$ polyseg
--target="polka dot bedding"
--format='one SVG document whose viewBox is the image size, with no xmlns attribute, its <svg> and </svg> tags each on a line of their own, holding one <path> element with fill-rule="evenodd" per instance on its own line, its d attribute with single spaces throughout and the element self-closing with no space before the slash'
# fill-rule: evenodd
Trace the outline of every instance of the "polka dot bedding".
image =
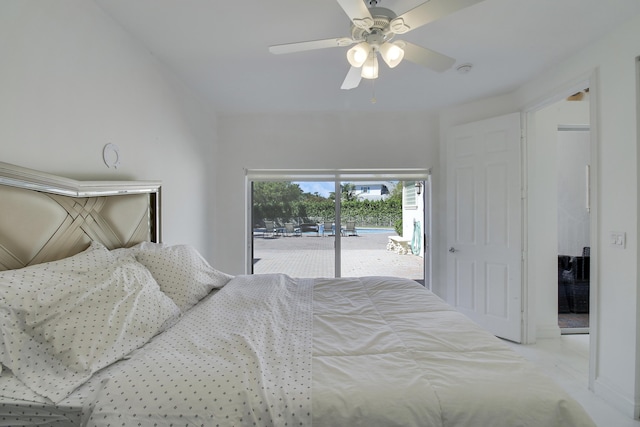
<svg viewBox="0 0 640 427">
<path fill-rule="evenodd" d="M 233 277 L 211 267 L 197 251 L 196 249 L 188 245 L 168 245 L 144 242 L 132 248 L 124 250 L 135 254 L 136 260 L 148 268 L 159 285 L 161 290 L 171 298 L 183 312 L 192 307 L 213 289 L 220 289 Z"/>
<path fill-rule="evenodd" d="M 238 276 L 215 294 L 205 299 L 185 314 L 177 324 L 131 355 L 119 372 L 104 381 L 91 406 L 88 426 L 246 426 L 309 426 L 311 421 L 312 280 L 295 281 L 284 275 Z"/>
<path fill-rule="evenodd" d="M 18 396 L 13 390 L 13 399 L 3 399 L 0 405 L 0 424 L 20 425 L 18 421 L 26 419 L 62 426 L 151 425 L 287 425 L 292 426 L 311 425 L 311 346 L 313 322 L 312 313 L 312 280 L 293 280 L 285 275 L 240 276 L 227 283 L 221 290 L 215 289 L 191 309 L 185 312 L 177 323 L 119 361 L 99 371 L 67 398 L 58 403 L 34 393 L 23 385 L 22 394 Z M 0 376 L 0 395 L 5 395 L 19 382 L 9 371 Z M 132 251 L 112 251 L 112 255 L 126 258 Z M 75 270 L 87 260 L 73 260 Z"/>
<path fill-rule="evenodd" d="M 181 312 L 174 302 L 162 292 L 148 270 L 131 256 L 113 254 L 95 242 L 85 251 L 75 256 L 62 260 L 0 273 L 0 333 L 2 345 L 0 351 L 1 363 L 33 391 L 55 402 L 61 401 L 95 372 L 122 358 L 176 321 Z"/>
</svg>

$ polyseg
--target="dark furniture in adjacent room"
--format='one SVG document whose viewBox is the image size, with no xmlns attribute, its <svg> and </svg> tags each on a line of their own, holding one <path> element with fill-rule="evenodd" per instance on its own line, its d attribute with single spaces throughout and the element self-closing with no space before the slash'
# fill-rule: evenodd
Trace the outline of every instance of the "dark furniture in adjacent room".
<svg viewBox="0 0 640 427">
<path fill-rule="evenodd" d="M 558 307 L 559 313 L 589 313 L 590 266 L 590 249 L 587 247 L 583 249 L 583 256 L 576 256 L 558 255 Z"/>
</svg>

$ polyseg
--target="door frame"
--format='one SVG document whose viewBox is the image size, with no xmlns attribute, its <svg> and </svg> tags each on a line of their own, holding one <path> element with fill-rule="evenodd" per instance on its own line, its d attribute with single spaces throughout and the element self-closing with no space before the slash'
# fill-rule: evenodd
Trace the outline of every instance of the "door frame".
<svg viewBox="0 0 640 427">
<path fill-rule="evenodd" d="M 532 344 L 536 342 L 536 288 L 532 282 L 528 266 L 535 255 L 529 251 L 529 244 L 530 224 L 528 219 L 529 191 L 536 184 L 529 181 L 529 169 L 534 165 L 528 155 L 528 146 L 537 142 L 533 124 L 536 112 L 543 108 L 559 101 L 589 86 L 590 103 L 589 107 L 591 164 L 589 181 L 590 187 L 590 204 L 591 208 L 590 227 L 591 250 L 590 259 L 590 345 L 588 386 L 590 390 L 594 389 L 595 378 L 597 378 L 597 350 L 599 346 L 599 307 L 598 299 L 594 297 L 599 294 L 599 240 L 600 232 L 599 219 L 600 169 L 599 162 L 600 142 L 597 136 L 599 126 L 598 113 L 598 81 L 597 68 L 568 82 L 550 93 L 541 96 L 538 100 L 527 105 L 523 109 L 523 183 L 524 187 L 523 202 L 523 245 L 524 249 L 523 280 L 524 313 L 523 343 Z"/>
<path fill-rule="evenodd" d="M 423 227 L 422 231 L 423 247 L 423 259 L 424 263 L 423 267 L 424 275 L 425 287 L 432 291 L 433 265 L 432 246 L 433 232 L 432 234 L 433 220 L 432 212 L 433 200 L 433 195 L 432 175 L 430 172 L 429 175 L 423 182 L 424 190 L 422 194 L 423 200 Z"/>
</svg>

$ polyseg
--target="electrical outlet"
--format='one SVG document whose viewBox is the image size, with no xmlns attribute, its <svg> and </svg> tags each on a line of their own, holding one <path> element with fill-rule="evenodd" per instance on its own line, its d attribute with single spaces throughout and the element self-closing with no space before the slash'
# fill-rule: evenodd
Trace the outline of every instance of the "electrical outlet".
<svg viewBox="0 0 640 427">
<path fill-rule="evenodd" d="M 623 249 L 626 247 L 626 233 L 624 232 L 612 232 L 614 231 L 610 232 L 610 242 L 611 246 Z"/>
</svg>

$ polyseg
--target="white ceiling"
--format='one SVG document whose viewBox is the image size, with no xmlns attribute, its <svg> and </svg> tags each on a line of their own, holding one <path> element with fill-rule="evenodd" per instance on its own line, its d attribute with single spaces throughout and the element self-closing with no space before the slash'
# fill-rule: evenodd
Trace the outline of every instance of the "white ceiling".
<svg viewBox="0 0 640 427">
<path fill-rule="evenodd" d="M 94 0 L 111 16 L 143 44 L 209 104 L 215 112 L 294 111 L 399 111 L 436 109 L 511 91 L 640 12 L 640 0 L 486 0 L 403 35 L 403 39 L 455 58 L 457 64 L 445 73 L 438 73 L 406 61 L 393 70 L 381 64 L 380 77 L 374 82 L 363 79 L 359 87 L 350 91 L 341 90 L 340 86 L 349 68 L 346 58 L 346 48 L 332 48 L 275 56 L 268 51 L 269 45 L 328 38 L 349 36 L 350 21 L 335 0 L 133 0 Z M 378 6 L 391 9 L 399 15 L 420 4 L 423 0 L 380 0 Z M 474 68 L 464 76 L 454 70 L 461 63 L 472 63 Z M 377 103 L 370 102 L 374 93 Z"/>
</svg>

